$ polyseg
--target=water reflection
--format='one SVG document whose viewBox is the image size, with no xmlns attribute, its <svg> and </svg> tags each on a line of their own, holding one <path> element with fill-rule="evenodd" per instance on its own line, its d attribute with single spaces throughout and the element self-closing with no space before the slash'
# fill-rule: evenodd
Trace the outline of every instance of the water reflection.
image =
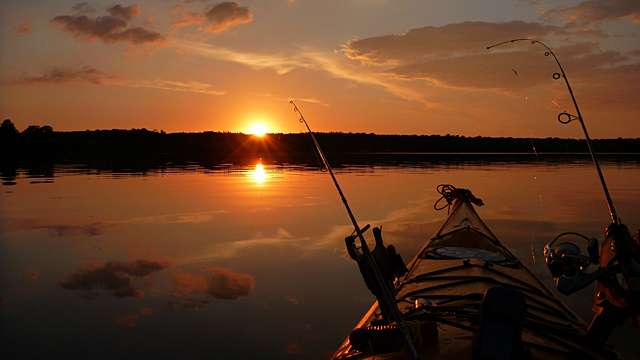
<svg viewBox="0 0 640 360">
<path fill-rule="evenodd" d="M 258 164 L 257 163 L 256 168 L 253 172 L 253 175 L 255 182 L 262 184 L 265 180 L 266 176 L 264 168 L 262 164 Z"/>
<path fill-rule="evenodd" d="M 0 337 L 6 342 L 0 350 L 0 358 L 211 358 L 259 358 L 263 359 L 328 358 L 373 302 L 356 265 L 345 258 L 344 237 L 353 230 L 327 174 L 305 166 L 279 166 L 254 162 L 249 167 L 227 164 L 210 169 L 195 165 L 149 171 L 144 174 L 117 174 L 70 167 L 55 171 L 52 184 L 30 183 L 35 178 L 28 171 L 19 170 L 10 178 L 15 184 L 0 193 Z M 487 224 L 506 246 L 541 278 L 551 280 L 541 259 L 542 246 L 562 231 L 577 231 L 601 240 L 609 215 L 592 164 L 541 163 L 533 164 L 475 164 L 407 166 L 342 166 L 335 173 L 354 213 L 362 224 L 383 225 L 385 241 L 393 244 L 408 262 L 440 225 L 447 213 L 434 211 L 435 186 L 443 182 L 470 189 L 487 204 L 478 210 Z M 640 227 L 638 215 L 640 165 L 602 164 L 617 211 L 633 232 Z M 268 180 L 270 190 L 257 197 L 256 186 Z M 533 265 L 532 248 L 539 263 Z"/>
</svg>

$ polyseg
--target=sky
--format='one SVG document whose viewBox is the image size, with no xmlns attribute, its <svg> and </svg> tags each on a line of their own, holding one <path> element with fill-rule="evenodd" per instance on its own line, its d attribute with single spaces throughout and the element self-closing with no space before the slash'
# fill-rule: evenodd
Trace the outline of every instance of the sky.
<svg viewBox="0 0 640 360">
<path fill-rule="evenodd" d="M 632 0 L 545 1 L 541 0 L 496 0 L 490 2 L 471 0 L 275 0 L 224 2 L 213 0 L 66 1 L 2 0 L 0 4 L 0 119 L 10 119 L 20 131 L 31 125 L 48 125 L 59 131 L 143 128 L 168 132 L 228 131 L 249 133 L 259 123 L 269 132 L 293 133 L 304 131 L 288 101 L 293 100 L 314 131 L 395 134 L 583 138 L 578 121 L 563 126 L 556 119 L 561 112 L 577 114 L 563 77 L 553 80 L 560 69 L 552 54 L 557 57 L 571 86 L 591 138 L 640 138 L 640 1 Z M 534 39 L 539 42 L 521 41 L 509 42 L 514 39 Z"/>
</svg>

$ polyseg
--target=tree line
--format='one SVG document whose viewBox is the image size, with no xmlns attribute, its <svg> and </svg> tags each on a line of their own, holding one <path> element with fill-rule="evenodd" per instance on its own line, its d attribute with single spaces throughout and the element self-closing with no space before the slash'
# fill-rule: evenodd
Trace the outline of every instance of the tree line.
<svg viewBox="0 0 640 360">
<path fill-rule="evenodd" d="M 54 131 L 52 127 L 31 125 L 20 133 L 8 118 L 0 126 L 0 147 L 3 165 L 25 163 L 61 163 L 84 164 L 97 168 L 142 167 L 152 167 L 195 162 L 205 165 L 214 165 L 224 162 L 239 164 L 251 163 L 260 158 L 270 162 L 298 164 L 318 164 L 315 149 L 309 135 L 305 133 L 283 134 L 267 134 L 261 137 L 247 134 L 226 132 L 169 133 L 140 129 L 120 130 Z M 502 154 L 588 153 L 588 148 L 585 140 L 554 138 L 470 137 L 454 135 L 381 135 L 370 133 L 316 133 L 317 139 L 330 160 L 343 159 L 349 155 L 392 156 L 395 162 L 418 154 L 431 153 L 473 154 L 489 158 Z M 627 153 L 640 154 L 640 138 L 593 139 L 594 149 L 599 153 Z"/>
</svg>

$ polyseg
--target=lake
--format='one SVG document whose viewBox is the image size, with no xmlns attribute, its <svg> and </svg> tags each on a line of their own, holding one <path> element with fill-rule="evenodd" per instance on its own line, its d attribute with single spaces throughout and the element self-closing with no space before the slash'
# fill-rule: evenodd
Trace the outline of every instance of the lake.
<svg viewBox="0 0 640 360">
<path fill-rule="evenodd" d="M 206 168 L 196 165 L 164 168 L 135 173 L 117 173 L 70 165 L 42 171 L 23 169 L 4 176 L 0 196 L 0 353 L 2 359 L 70 358 L 113 359 L 151 358 L 232 359 L 328 359 L 374 301 L 359 273 L 357 265 L 345 253 L 344 238 L 354 230 L 328 173 L 313 167 L 256 163 L 249 166 L 227 164 Z M 555 289 L 542 254 L 542 247 L 563 231 L 574 231 L 603 241 L 605 228 L 611 221 L 598 176 L 591 162 L 583 157 L 535 158 L 531 154 L 527 160 L 422 162 L 394 166 L 344 165 L 333 170 L 360 225 L 382 226 L 385 242 L 395 245 L 407 264 L 446 218 L 446 211 L 435 211 L 433 206 L 439 197 L 435 187 L 442 183 L 469 189 L 487 205 L 476 209 L 498 238 L 541 279 Z M 633 234 L 640 228 L 640 165 L 637 160 L 610 158 L 601 164 L 617 213 Z M 593 290 L 588 289 L 563 299 L 589 321 Z M 637 342 L 639 332 L 627 328 L 616 331 L 610 340 L 633 358 L 633 342 Z"/>
</svg>

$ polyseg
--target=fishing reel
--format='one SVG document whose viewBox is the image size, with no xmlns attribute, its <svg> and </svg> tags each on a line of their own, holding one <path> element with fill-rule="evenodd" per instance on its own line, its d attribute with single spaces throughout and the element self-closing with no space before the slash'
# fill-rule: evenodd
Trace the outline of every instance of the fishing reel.
<svg viewBox="0 0 640 360">
<path fill-rule="evenodd" d="M 593 238 L 590 239 L 580 234 L 572 232 L 566 232 L 559 235 L 551 242 L 544 247 L 544 254 L 547 265 L 553 277 L 558 284 L 560 292 L 564 292 L 560 288 L 560 279 L 573 279 L 584 276 L 589 265 L 592 264 L 598 265 L 600 260 L 599 251 L 599 244 L 597 239 Z M 587 250 L 588 256 L 581 254 L 580 247 L 573 243 L 569 242 L 564 242 L 554 247 L 553 246 L 559 239 L 568 235 L 573 235 L 581 237 L 587 241 Z M 580 290 L 578 289 L 574 290 L 570 292 Z"/>
<path fill-rule="evenodd" d="M 593 310 L 596 314 L 589 327 L 584 339 L 585 345 L 594 348 L 602 348 L 615 326 L 620 325 L 627 319 L 631 317 L 633 326 L 640 327 L 640 231 L 632 238 L 627 227 L 618 221 L 610 224 L 605 233 L 605 239 L 599 248 L 597 239 L 589 239 L 579 234 L 573 233 L 564 233 L 560 235 L 544 247 L 544 253 L 548 268 L 556 281 L 558 291 L 563 294 L 568 295 L 584 288 L 594 282 L 596 283 Z M 560 238 L 570 234 L 580 236 L 586 240 L 588 256 L 580 254 L 580 248 L 573 243 L 565 242 L 553 247 L 554 243 Z M 598 269 L 588 274 L 585 269 L 591 264 L 598 264 Z"/>
</svg>

